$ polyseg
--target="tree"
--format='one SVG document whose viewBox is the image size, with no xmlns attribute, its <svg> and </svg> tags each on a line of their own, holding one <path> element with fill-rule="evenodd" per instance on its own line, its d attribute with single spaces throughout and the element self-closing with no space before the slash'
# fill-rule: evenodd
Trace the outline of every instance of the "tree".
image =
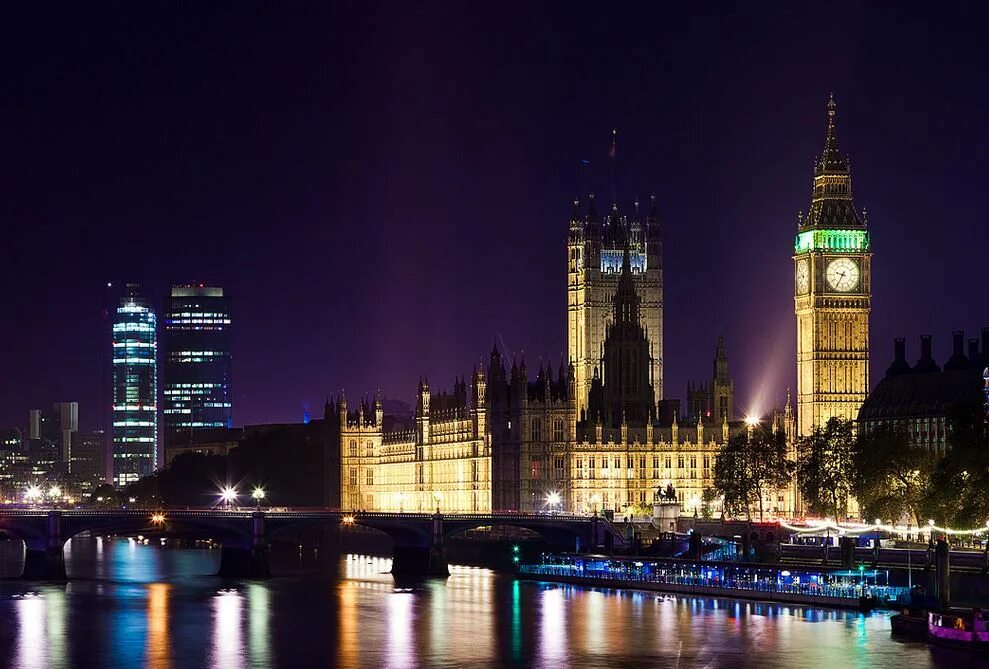
<svg viewBox="0 0 989 669">
<path fill-rule="evenodd" d="M 91 494 L 89 500 L 89 504 L 93 506 L 118 506 L 121 500 L 120 495 L 111 484 L 105 483 L 97 486 Z"/>
<path fill-rule="evenodd" d="M 713 480 L 713 488 L 723 496 L 723 515 L 738 516 L 744 513 L 751 520 L 752 482 L 750 472 L 746 434 L 737 434 L 730 437 L 728 441 L 722 445 L 714 465 Z"/>
<path fill-rule="evenodd" d="M 947 452 L 934 469 L 922 505 L 922 513 L 943 526 L 968 527 L 981 527 L 989 520 L 989 425 L 984 408 L 961 405 L 952 408 L 949 417 L 949 431 Z"/>
<path fill-rule="evenodd" d="M 908 514 L 920 526 L 924 521 L 922 509 L 936 464 L 936 457 L 925 448 L 913 445 L 909 433 L 901 424 L 887 423 L 859 433 L 854 442 L 852 458 L 853 466 L 853 492 L 860 506 L 864 518 L 881 518 L 895 522 Z"/>
<path fill-rule="evenodd" d="M 787 450 L 785 434 L 781 431 L 760 427 L 735 434 L 722 447 L 714 466 L 714 490 L 723 496 L 723 515 L 739 516 L 742 512 L 751 521 L 751 508 L 758 506 L 760 521 L 764 516 L 764 501 L 766 493 L 786 486 L 790 481 L 794 471 L 795 464 L 786 458 Z"/>
<path fill-rule="evenodd" d="M 701 514 L 703 518 L 710 519 L 713 514 L 712 506 L 719 500 L 718 492 L 713 488 L 709 487 L 705 487 L 703 491 L 701 499 L 702 503 L 701 508 Z"/>
<path fill-rule="evenodd" d="M 847 517 L 848 504 L 853 482 L 853 448 L 854 440 L 851 422 L 834 417 L 829 419 L 823 428 L 817 427 L 807 436 L 798 440 L 798 462 L 797 466 L 798 486 L 808 510 L 813 514 L 840 519 Z"/>
</svg>

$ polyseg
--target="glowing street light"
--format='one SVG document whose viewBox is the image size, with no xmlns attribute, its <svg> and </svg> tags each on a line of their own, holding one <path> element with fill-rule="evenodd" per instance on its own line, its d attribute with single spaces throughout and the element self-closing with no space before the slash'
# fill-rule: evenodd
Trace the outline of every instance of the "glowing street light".
<svg viewBox="0 0 989 669">
<path fill-rule="evenodd" d="M 57 498 L 61 496 L 61 490 L 56 484 L 50 487 L 48 492 L 50 497 Z"/>
<path fill-rule="evenodd" d="M 255 501 L 258 509 L 260 510 L 260 505 L 266 494 L 264 489 L 260 486 L 256 486 L 252 491 L 251 496 Z"/>
<path fill-rule="evenodd" d="M 355 523 L 355 519 L 353 515 L 345 515 L 341 520 L 342 524 L 347 525 L 352 525 Z"/>
<path fill-rule="evenodd" d="M 25 493 L 25 497 L 32 502 L 37 500 L 43 495 L 42 490 L 39 486 L 35 485 L 30 485 Z"/>
<path fill-rule="evenodd" d="M 221 490 L 221 499 L 226 505 L 228 509 L 232 502 L 236 501 L 238 495 L 236 490 L 233 487 L 227 486 Z"/>
<path fill-rule="evenodd" d="M 750 415 L 745 417 L 744 421 L 747 426 L 752 427 L 759 426 L 760 420 L 758 416 Z"/>
<path fill-rule="evenodd" d="M 559 492 L 553 491 L 547 494 L 547 502 L 551 510 L 557 509 L 561 503 L 561 496 Z"/>
<path fill-rule="evenodd" d="M 165 519 L 164 513 L 160 512 L 155 512 L 157 513 L 152 514 L 151 519 L 152 523 L 156 525 L 161 525 L 164 523 Z"/>
</svg>

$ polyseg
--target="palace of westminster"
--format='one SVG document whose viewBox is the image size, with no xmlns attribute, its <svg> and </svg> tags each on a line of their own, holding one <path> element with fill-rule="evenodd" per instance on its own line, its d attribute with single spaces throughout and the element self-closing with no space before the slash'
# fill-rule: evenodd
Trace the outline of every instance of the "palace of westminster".
<svg viewBox="0 0 989 669">
<path fill-rule="evenodd" d="M 532 379 L 524 359 L 508 359 L 495 345 L 485 364 L 454 384 L 452 392 L 433 393 L 427 381 L 420 379 L 414 417 L 385 417 L 380 396 L 349 408 L 343 394 L 326 405 L 331 496 L 345 510 L 481 512 L 495 510 L 595 512 L 651 504 L 657 491 L 672 483 L 683 511 L 696 513 L 704 490 L 712 486 L 715 461 L 723 443 L 751 426 L 735 417 L 733 387 L 723 340 L 718 339 L 711 380 L 688 388 L 684 412 L 677 400 L 663 400 L 663 278 L 662 231 L 654 197 L 648 215 L 641 215 L 637 201 L 631 215 L 622 214 L 616 204 L 600 216 L 592 195 L 586 203 L 575 202 L 568 235 L 568 361 L 555 369 L 542 363 Z M 824 151 L 815 163 L 811 204 L 807 215 L 799 218 L 793 256 L 797 351 L 796 412 L 790 401 L 762 421 L 785 433 L 792 450 L 796 439 L 835 416 L 854 420 L 867 395 L 871 252 L 865 218 L 854 210 L 848 159 L 837 147 L 834 103 L 830 100 Z M 789 517 L 799 512 L 795 483 L 768 494 L 764 508 Z"/>
</svg>

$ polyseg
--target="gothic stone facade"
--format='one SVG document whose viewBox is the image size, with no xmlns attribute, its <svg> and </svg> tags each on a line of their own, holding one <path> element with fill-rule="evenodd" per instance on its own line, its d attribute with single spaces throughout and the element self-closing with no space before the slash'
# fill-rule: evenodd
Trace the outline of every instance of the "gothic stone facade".
<svg viewBox="0 0 989 669">
<path fill-rule="evenodd" d="M 452 393 L 431 394 L 427 381 L 421 384 L 411 429 L 384 431 L 380 401 L 362 402 L 356 411 L 348 411 L 345 400 L 327 404 L 327 416 L 337 416 L 340 472 L 340 497 L 329 502 L 348 510 L 475 512 L 498 510 L 540 511 L 549 509 L 552 492 L 560 496 L 558 510 L 581 513 L 610 510 L 620 512 L 630 505 L 650 505 L 656 492 L 672 482 L 684 512 L 692 513 L 698 506 L 704 490 L 713 484 L 713 469 L 721 446 L 732 435 L 748 428 L 742 421 L 701 420 L 691 425 L 661 424 L 652 420 L 633 426 L 626 421 L 615 426 L 599 421 L 577 421 L 574 375 L 570 368 L 562 367 L 554 377 L 551 369 L 541 369 L 534 380 L 528 379 L 524 362 L 506 367 L 500 353 L 493 350 L 485 369 L 473 373 L 470 384 L 457 380 Z M 773 491 L 765 501 L 768 512 L 793 514 L 793 491 Z M 785 430 L 792 444 L 796 424 L 788 407 L 773 417 L 776 429 Z"/>
<path fill-rule="evenodd" d="M 869 316 L 871 308 L 871 246 L 865 215 L 856 212 L 853 204 L 849 159 L 839 151 L 835 126 L 836 107 L 833 98 L 828 105 L 828 123 L 824 151 L 815 164 L 811 205 L 807 216 L 799 219 L 793 259 L 795 275 L 794 289 L 797 330 L 797 401 L 799 434 L 806 435 L 832 417 L 855 420 L 869 389 Z"/>
<path fill-rule="evenodd" d="M 685 512 L 698 509 L 704 489 L 712 486 L 715 462 L 721 446 L 736 431 L 748 429 L 743 423 L 704 416 L 694 424 L 679 426 L 675 415 L 668 426 L 657 421 L 650 343 L 642 319 L 630 251 L 626 243 L 601 353 L 593 370 L 585 408 L 579 407 L 575 366 L 561 365 L 554 376 L 553 368 L 541 366 L 533 381 L 529 378 L 524 360 L 508 366 L 496 346 L 486 364 L 472 373 L 470 382 L 456 380 L 452 393 L 431 394 L 427 380 L 420 381 L 415 415 L 404 428 L 385 430 L 380 399 L 362 401 L 355 412 L 348 411 L 345 399 L 326 405 L 327 418 L 338 415 L 338 430 L 331 446 L 333 463 L 338 463 L 339 496 L 329 502 L 351 510 L 478 512 L 497 510 L 532 511 L 554 509 L 572 512 L 622 511 L 631 505 L 649 505 L 657 492 L 672 483 Z M 793 514 L 793 495 L 790 491 L 773 492 L 765 505 L 772 513 Z M 788 404 L 786 412 L 774 418 L 776 429 L 785 430 L 793 443 L 794 423 Z"/>
</svg>

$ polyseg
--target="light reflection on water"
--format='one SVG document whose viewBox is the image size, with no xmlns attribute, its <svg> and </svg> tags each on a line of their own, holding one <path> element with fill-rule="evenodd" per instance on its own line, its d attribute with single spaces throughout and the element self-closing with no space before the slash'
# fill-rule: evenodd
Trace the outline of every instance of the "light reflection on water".
<svg viewBox="0 0 989 669">
<path fill-rule="evenodd" d="M 4 581 L 0 586 L 0 666 L 31 668 L 81 666 L 178 668 L 192 666 L 224 668 L 283 666 L 395 667 L 462 666 L 542 666 L 819 667 L 980 666 L 981 659 L 890 639 L 886 614 L 860 615 L 854 613 L 712 599 L 672 597 L 654 593 L 588 589 L 544 583 L 521 582 L 480 568 L 454 567 L 448 580 L 430 580 L 412 587 L 397 587 L 389 574 L 390 559 L 351 555 L 341 558 L 339 576 L 313 574 L 258 581 L 231 581 L 208 575 L 216 568 L 216 551 L 163 549 L 124 541 L 74 541 L 69 566 L 69 574 L 92 576 L 57 585 Z"/>
</svg>

